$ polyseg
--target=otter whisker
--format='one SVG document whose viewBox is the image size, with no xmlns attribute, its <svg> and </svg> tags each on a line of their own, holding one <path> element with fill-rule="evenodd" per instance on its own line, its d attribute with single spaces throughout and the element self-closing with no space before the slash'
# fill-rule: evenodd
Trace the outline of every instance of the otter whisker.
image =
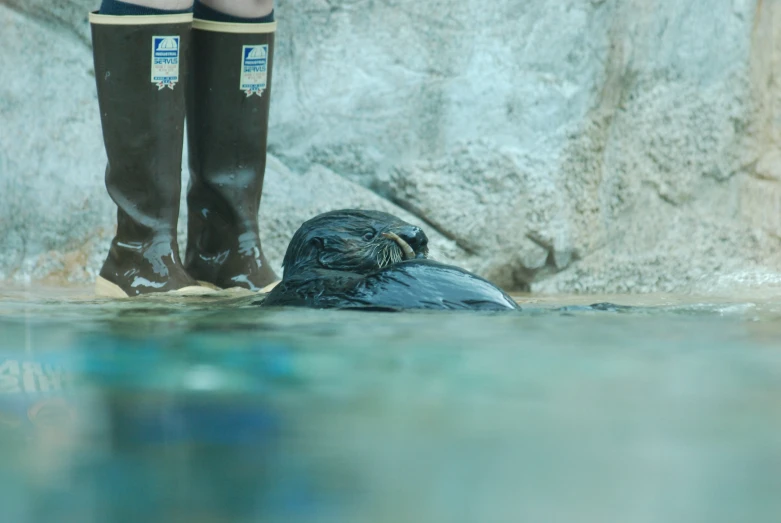
<svg viewBox="0 0 781 523">
<path fill-rule="evenodd" d="M 390 263 L 394 264 L 402 261 L 402 252 L 396 249 L 388 249 L 388 251 L 390 259 Z"/>
<path fill-rule="evenodd" d="M 379 244 L 375 244 L 372 249 L 374 257 L 377 261 L 378 268 L 383 268 L 387 262 L 386 255 L 385 247 Z"/>
<path fill-rule="evenodd" d="M 378 268 L 381 269 L 401 261 L 404 259 L 401 249 L 395 241 L 389 242 L 381 242 L 383 243 L 373 245 L 371 249 L 373 256 L 377 261 Z"/>
<path fill-rule="evenodd" d="M 372 258 L 378 258 L 380 254 L 380 251 L 378 246 L 373 244 L 374 245 L 371 245 L 366 249 L 367 257 Z"/>
<path fill-rule="evenodd" d="M 383 237 L 393 240 L 401 249 L 404 254 L 404 258 L 409 260 L 415 258 L 415 253 L 408 243 L 396 234 L 391 232 L 387 232 L 382 234 Z"/>
</svg>

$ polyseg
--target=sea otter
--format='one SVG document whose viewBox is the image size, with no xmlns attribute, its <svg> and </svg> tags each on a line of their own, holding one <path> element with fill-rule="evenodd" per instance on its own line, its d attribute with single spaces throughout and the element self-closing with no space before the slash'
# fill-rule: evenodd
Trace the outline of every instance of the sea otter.
<svg viewBox="0 0 781 523">
<path fill-rule="evenodd" d="M 407 309 L 473 310 L 491 311 L 519 309 L 514 300 L 503 291 L 486 280 L 461 268 L 428 260 L 428 238 L 421 229 L 385 212 L 348 209 L 324 213 L 304 223 L 293 236 L 283 261 L 283 279 L 262 302 L 262 306 L 291 306 L 392 311 Z"/>
</svg>

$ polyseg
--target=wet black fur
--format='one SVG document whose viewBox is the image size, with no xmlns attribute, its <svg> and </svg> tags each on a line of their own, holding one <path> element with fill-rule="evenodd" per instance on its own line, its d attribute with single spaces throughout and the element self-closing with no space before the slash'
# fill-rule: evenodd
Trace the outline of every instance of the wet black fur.
<svg viewBox="0 0 781 523">
<path fill-rule="evenodd" d="M 392 215 L 383 212 L 347 209 L 322 214 L 304 223 L 295 234 L 288 247 L 284 260 L 283 281 L 264 299 L 263 306 L 291 306 L 375 310 L 432 309 L 491 310 L 513 310 L 518 308 L 513 299 L 491 283 L 460 268 L 427 260 L 428 240 L 420 229 Z M 395 241 L 382 236 L 389 231 L 405 239 L 415 251 L 416 259 L 404 261 L 402 251 Z"/>
<path fill-rule="evenodd" d="M 363 274 L 382 268 L 378 254 L 387 252 L 401 258 L 401 250 L 393 240 L 383 237 L 382 233 L 393 232 L 405 237 L 405 231 L 418 228 L 387 213 L 376 211 L 354 210 L 340 210 L 321 214 L 303 224 L 294 235 L 289 245 L 283 262 L 285 279 L 302 270 L 320 269 L 351 272 Z M 424 258 L 428 254 L 427 237 L 420 253 Z"/>
</svg>

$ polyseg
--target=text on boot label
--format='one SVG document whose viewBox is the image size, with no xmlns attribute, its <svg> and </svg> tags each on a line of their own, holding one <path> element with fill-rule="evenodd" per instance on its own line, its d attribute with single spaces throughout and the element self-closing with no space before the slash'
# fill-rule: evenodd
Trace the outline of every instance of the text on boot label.
<svg viewBox="0 0 781 523">
<path fill-rule="evenodd" d="M 152 54 L 151 81 L 161 90 L 167 87 L 173 90 L 179 79 L 180 36 L 153 36 L 152 41 Z"/>
<path fill-rule="evenodd" d="M 268 45 L 254 45 L 252 46 L 243 46 L 242 53 L 242 69 L 240 81 L 240 89 L 249 97 L 255 94 L 261 97 L 267 86 Z"/>
</svg>

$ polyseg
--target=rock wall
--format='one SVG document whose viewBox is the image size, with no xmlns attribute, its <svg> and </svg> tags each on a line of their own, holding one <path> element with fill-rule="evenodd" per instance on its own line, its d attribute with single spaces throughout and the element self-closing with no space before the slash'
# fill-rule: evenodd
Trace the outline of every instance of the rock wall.
<svg viewBox="0 0 781 523">
<path fill-rule="evenodd" d="M 507 287 L 545 292 L 715 292 L 781 282 L 781 31 L 781 2 L 774 0 L 510 0 L 500 2 L 432 0 L 280 0 L 270 151 L 273 155 L 261 215 L 269 255 L 277 264 L 297 224 L 321 210 L 345 206 L 379 206 L 422 223 L 434 238 L 441 258 L 469 267 Z M 0 4 L 0 71 L 0 120 L 0 278 L 89 280 L 96 272 L 111 235 L 113 209 L 102 188 L 103 155 L 94 90 L 86 13 L 96 1 L 3 0 Z"/>
</svg>

